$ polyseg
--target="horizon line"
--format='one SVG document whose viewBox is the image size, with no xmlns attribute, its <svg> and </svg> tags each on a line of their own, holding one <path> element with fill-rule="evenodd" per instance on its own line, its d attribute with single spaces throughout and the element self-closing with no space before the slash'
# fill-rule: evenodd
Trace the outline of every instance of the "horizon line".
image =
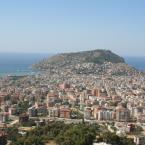
<svg viewBox="0 0 145 145">
<path fill-rule="evenodd" d="M 65 53 L 73 53 L 77 52 L 75 53 L 79 52 L 83 52 L 83 50 L 82 50 L 78 51 L 66 51 L 68 52 L 64 51 L 58 52 L 59 51 L 54 52 L 50 51 L 51 52 L 47 51 L 37 51 L 33 52 L 29 51 L 0 51 L 0 54 L 49 54 L 53 55 Z M 125 57 L 145 57 L 145 55 L 128 55 L 120 53 L 117 53 L 109 49 L 93 49 L 91 50 L 84 50 L 85 51 L 101 50 L 108 50 L 120 56 Z"/>
</svg>

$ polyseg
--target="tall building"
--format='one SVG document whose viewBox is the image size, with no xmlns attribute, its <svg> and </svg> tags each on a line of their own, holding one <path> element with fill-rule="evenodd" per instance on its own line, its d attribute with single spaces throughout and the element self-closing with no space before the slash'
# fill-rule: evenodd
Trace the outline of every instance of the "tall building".
<svg viewBox="0 0 145 145">
<path fill-rule="evenodd" d="M 125 109 L 122 105 L 118 105 L 116 108 L 116 119 L 117 121 L 121 121 L 124 122 L 129 121 L 130 116 L 130 112 L 126 107 Z"/>
<path fill-rule="evenodd" d="M 70 88 L 70 84 L 64 83 L 59 85 L 60 89 L 64 89 L 62 90 L 69 89 Z"/>
<path fill-rule="evenodd" d="M 112 120 L 114 119 L 114 111 L 106 108 L 100 107 L 96 107 L 94 110 L 94 118 L 100 121 L 102 121 L 109 120 L 107 121 Z"/>
<path fill-rule="evenodd" d="M 98 88 L 92 90 L 92 95 L 99 97 L 100 97 L 100 89 Z"/>
<path fill-rule="evenodd" d="M 60 118 L 71 118 L 71 110 L 68 108 L 60 108 Z"/>
<path fill-rule="evenodd" d="M 50 108 L 52 107 L 48 108 L 48 116 L 51 117 L 59 117 L 59 108 L 52 108 L 54 107 Z"/>
<path fill-rule="evenodd" d="M 55 103 L 55 102 L 58 98 L 58 95 L 57 94 L 53 92 L 54 93 L 48 93 L 47 96 L 47 100 L 46 98 L 47 102 L 47 107 L 54 107 Z"/>
</svg>

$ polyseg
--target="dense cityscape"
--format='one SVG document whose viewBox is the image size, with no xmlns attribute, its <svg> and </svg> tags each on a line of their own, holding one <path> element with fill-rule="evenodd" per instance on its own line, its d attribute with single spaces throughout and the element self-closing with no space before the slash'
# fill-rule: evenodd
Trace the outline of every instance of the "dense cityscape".
<svg viewBox="0 0 145 145">
<path fill-rule="evenodd" d="M 82 52 L 76 53 L 60 54 L 41 61 L 37 64 L 32 66 L 40 72 L 34 75 L 22 76 L 6 76 L 0 78 L 0 145 L 23 145 L 27 144 L 44 145 L 44 144 L 49 145 L 53 144 L 62 145 L 101 145 L 101 142 L 112 145 L 128 145 L 132 144 L 141 145 L 145 145 L 145 73 L 141 72 L 125 63 L 124 59 L 107 50 L 96 50 L 92 51 Z M 72 142 L 77 138 L 71 139 L 77 133 L 81 141 L 77 128 L 83 129 L 82 139 L 85 135 L 84 143 L 83 141 L 78 143 Z M 35 136 L 41 138 L 29 139 L 29 136 Z M 63 134 L 60 130 L 64 130 L 64 132 L 68 132 L 68 134 Z M 40 130 L 42 131 L 39 135 L 37 134 Z M 77 132 L 72 133 L 70 133 L 72 130 Z M 89 130 L 91 131 L 86 133 L 85 130 Z M 61 136 L 68 136 L 68 139 Z M 57 127 L 61 129 L 58 131 Z"/>
</svg>

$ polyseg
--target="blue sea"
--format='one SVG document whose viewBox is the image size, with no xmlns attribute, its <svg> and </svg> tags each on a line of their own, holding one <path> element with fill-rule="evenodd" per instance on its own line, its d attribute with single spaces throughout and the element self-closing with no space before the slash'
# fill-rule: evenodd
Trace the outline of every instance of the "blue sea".
<svg viewBox="0 0 145 145">
<path fill-rule="evenodd" d="M 13 75 L 28 75 L 35 74 L 36 72 L 36 71 L 32 69 L 32 64 L 34 64 L 45 58 L 46 58 L 52 55 L 52 54 L 30 53 L 0 53 L 0 76 Z M 145 72 L 145 57 L 124 57 L 127 63 L 131 65 L 140 70 L 144 70 Z"/>
<path fill-rule="evenodd" d="M 0 53 L 0 76 L 15 75 L 32 75 L 36 73 L 36 70 L 32 69 L 32 64 L 38 63 L 41 60 L 50 56 L 50 54 L 46 54 L 30 53 L 32 54 L 28 53 Z"/>
<path fill-rule="evenodd" d="M 138 70 L 145 71 L 145 57 L 124 57 L 126 62 L 127 63 L 132 66 L 138 69 Z"/>
</svg>

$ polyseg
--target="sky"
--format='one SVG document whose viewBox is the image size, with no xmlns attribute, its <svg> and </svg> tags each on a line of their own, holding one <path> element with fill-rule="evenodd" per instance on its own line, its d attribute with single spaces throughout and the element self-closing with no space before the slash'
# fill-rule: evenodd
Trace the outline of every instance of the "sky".
<svg viewBox="0 0 145 145">
<path fill-rule="evenodd" d="M 0 0 L 0 52 L 31 52 L 49 53 L 68 52 L 88 50 L 97 49 L 107 49 L 111 50 L 116 53 L 121 55 L 132 56 L 145 56 L 145 0 Z"/>
</svg>

